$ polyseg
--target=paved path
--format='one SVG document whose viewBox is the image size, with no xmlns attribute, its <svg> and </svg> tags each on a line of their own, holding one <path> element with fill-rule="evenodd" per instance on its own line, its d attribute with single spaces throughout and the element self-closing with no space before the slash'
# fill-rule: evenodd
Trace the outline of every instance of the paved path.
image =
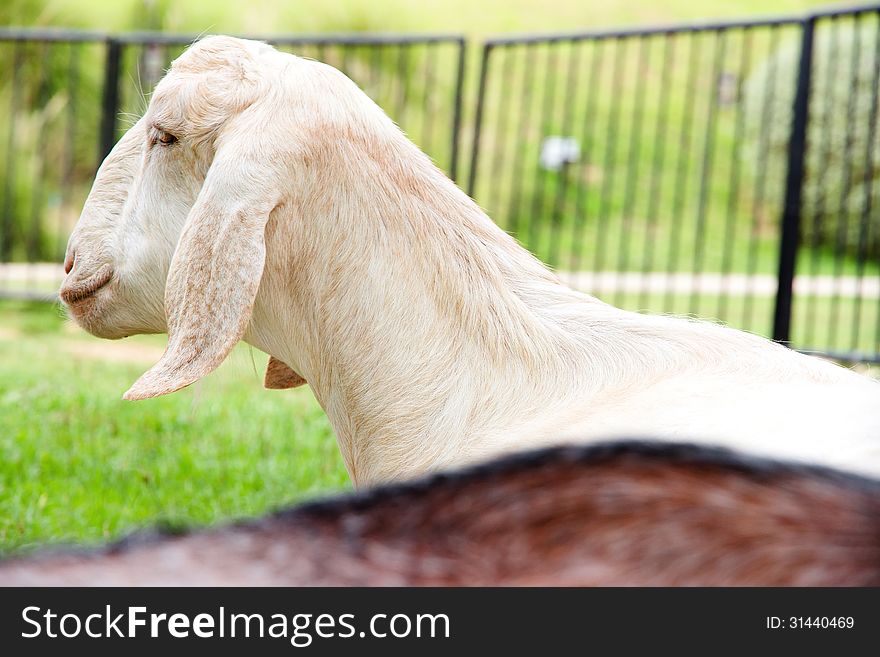
<svg viewBox="0 0 880 657">
<path fill-rule="evenodd" d="M 776 294 L 777 281 L 775 276 L 765 275 L 728 274 L 708 273 L 701 274 L 683 273 L 599 272 L 567 272 L 559 271 L 560 278 L 573 288 L 598 294 L 620 292 L 673 293 L 739 296 L 747 295 L 772 296 Z M 835 277 L 826 275 L 796 277 L 794 285 L 796 293 L 809 296 L 828 297 L 839 295 L 843 297 L 860 297 L 864 299 L 880 299 L 880 277 L 874 276 L 860 279 L 854 276 Z"/>
<path fill-rule="evenodd" d="M 771 275 L 759 275 L 707 273 L 696 275 L 688 273 L 599 272 L 572 272 L 558 271 L 560 278 L 569 285 L 582 291 L 600 294 L 617 293 L 671 293 L 740 296 L 746 295 L 773 296 L 776 292 L 776 278 Z M 825 275 L 811 277 L 802 275 L 795 279 L 795 291 L 799 294 L 822 297 L 840 296 L 867 299 L 880 299 L 880 277 L 873 276 L 860 279 L 853 276 L 836 277 Z M 32 286 L 41 292 L 57 288 L 63 278 L 62 265 L 52 263 L 14 264 L 0 265 L 0 291 L 5 289 L 22 290 Z"/>
</svg>

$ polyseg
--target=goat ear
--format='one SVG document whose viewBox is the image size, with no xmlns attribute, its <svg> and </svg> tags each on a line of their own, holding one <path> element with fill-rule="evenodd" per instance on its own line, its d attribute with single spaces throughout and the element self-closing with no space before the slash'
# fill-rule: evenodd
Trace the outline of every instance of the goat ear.
<svg viewBox="0 0 880 657">
<path fill-rule="evenodd" d="M 187 386 L 214 370 L 225 358 L 247 329 L 262 274 L 265 257 L 264 231 L 269 215 L 278 202 L 278 195 L 266 182 L 278 178 L 267 167 L 265 153 L 258 155 L 237 142 L 219 147 L 198 198 L 189 214 L 170 266 L 165 293 L 165 308 L 169 338 L 167 347 L 159 362 L 138 379 L 122 398 L 130 400 L 143 399 L 173 392 Z"/>
<path fill-rule="evenodd" d="M 264 387 L 267 389 L 286 389 L 298 387 L 307 383 L 305 379 L 292 369 L 281 361 L 274 357 L 270 356 L 264 378 Z"/>
</svg>

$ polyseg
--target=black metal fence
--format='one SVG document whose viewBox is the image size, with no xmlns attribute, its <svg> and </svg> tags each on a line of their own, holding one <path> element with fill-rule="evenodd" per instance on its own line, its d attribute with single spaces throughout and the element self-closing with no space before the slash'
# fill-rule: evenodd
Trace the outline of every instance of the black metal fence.
<svg viewBox="0 0 880 657">
<path fill-rule="evenodd" d="M 60 264 L 67 238 L 78 216 L 99 163 L 123 133 L 145 110 L 149 93 L 175 57 L 197 38 L 193 35 L 135 34 L 116 36 L 74 31 L 0 29 L 0 212 L 0 297 L 53 298 L 61 280 Z M 453 179 L 456 174 L 465 44 L 462 37 L 441 35 L 331 35 L 318 37 L 265 38 L 279 49 L 327 62 L 351 76 Z"/>
<path fill-rule="evenodd" d="M 793 133 L 805 145 L 805 153 L 792 147 L 788 181 L 789 199 L 783 238 L 781 285 L 789 285 L 789 277 L 794 275 L 793 312 L 790 316 L 794 344 L 845 358 L 880 362 L 880 129 L 880 7 L 854 13 L 840 12 L 812 17 L 805 22 L 800 80 L 803 97 L 796 98 L 795 108 L 803 125 L 795 121 Z M 780 314 L 788 311 L 783 303 Z"/>
<path fill-rule="evenodd" d="M 880 362 L 880 126 L 878 122 L 878 84 L 880 76 L 880 5 L 786 18 L 633 30 L 494 39 L 482 45 L 470 154 L 458 166 L 466 44 L 461 37 L 354 36 L 268 40 L 281 48 L 330 63 L 354 78 L 454 178 L 465 167 L 464 186 L 503 228 L 509 230 L 572 285 L 626 308 L 704 316 L 846 360 Z M 0 131 L 6 151 L 0 157 L 0 295 L 51 293 L 58 283 L 58 261 L 99 159 L 145 107 L 147 95 L 170 62 L 193 38 L 150 34 L 120 36 L 0 31 Z M 40 267 L 4 263 L 55 261 L 41 284 Z"/>
<path fill-rule="evenodd" d="M 473 145 L 467 190 L 507 229 L 575 286 L 626 308 L 712 317 L 807 350 L 829 353 L 846 360 L 880 361 L 880 156 L 877 85 L 880 68 L 880 6 L 791 18 L 633 30 L 495 39 L 483 45 Z"/>
</svg>

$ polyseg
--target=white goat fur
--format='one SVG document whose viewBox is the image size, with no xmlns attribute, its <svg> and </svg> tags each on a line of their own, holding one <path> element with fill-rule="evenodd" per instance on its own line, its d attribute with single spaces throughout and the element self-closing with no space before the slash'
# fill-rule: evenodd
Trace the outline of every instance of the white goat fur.
<svg viewBox="0 0 880 657">
<path fill-rule="evenodd" d="M 169 345 L 161 360 L 125 393 L 129 400 L 160 395 L 186 386 L 217 367 L 240 338 L 271 354 L 269 386 L 289 387 L 306 380 L 331 420 L 349 473 L 356 486 L 397 479 L 529 447 L 635 435 L 718 443 L 765 455 L 814 461 L 880 475 L 880 386 L 868 378 L 743 332 L 708 323 L 625 312 L 563 286 L 555 275 L 499 228 L 423 154 L 365 94 L 333 67 L 278 52 L 264 43 L 210 36 L 185 51 L 157 87 L 144 117 L 125 135 L 102 166 L 68 248 L 68 265 L 75 265 L 60 292 L 77 322 L 98 336 L 115 338 L 136 333 L 169 332 Z M 156 140 L 170 132 L 179 142 L 167 146 Z"/>
</svg>

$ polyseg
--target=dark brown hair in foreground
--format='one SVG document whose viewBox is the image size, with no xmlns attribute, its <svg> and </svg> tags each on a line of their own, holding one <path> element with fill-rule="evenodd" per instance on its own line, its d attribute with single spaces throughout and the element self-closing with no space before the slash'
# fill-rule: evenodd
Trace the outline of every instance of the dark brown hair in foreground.
<svg viewBox="0 0 880 657">
<path fill-rule="evenodd" d="M 0 585 L 797 585 L 880 585 L 880 483 L 828 470 L 742 457 L 724 450 L 662 443 L 624 442 L 581 447 L 551 449 L 505 458 L 479 467 L 300 506 L 254 521 L 176 536 L 139 535 L 101 550 L 47 554 L 0 563 Z"/>
</svg>

